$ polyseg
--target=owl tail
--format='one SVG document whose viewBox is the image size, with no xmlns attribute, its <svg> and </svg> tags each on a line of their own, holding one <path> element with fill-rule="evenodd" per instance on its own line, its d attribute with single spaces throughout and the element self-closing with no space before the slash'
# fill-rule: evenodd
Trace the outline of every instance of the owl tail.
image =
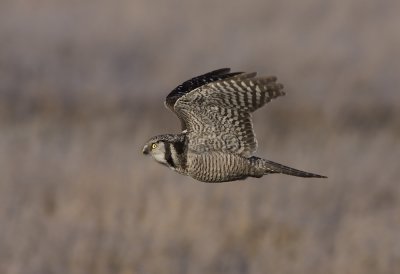
<svg viewBox="0 0 400 274">
<path fill-rule="evenodd" d="M 328 178 L 325 176 L 311 173 L 295 169 L 275 162 L 263 159 L 257 157 L 253 157 L 251 158 L 256 158 L 257 166 L 263 170 L 265 175 L 273 173 L 279 173 L 294 176 L 300 177 L 315 178 Z"/>
</svg>

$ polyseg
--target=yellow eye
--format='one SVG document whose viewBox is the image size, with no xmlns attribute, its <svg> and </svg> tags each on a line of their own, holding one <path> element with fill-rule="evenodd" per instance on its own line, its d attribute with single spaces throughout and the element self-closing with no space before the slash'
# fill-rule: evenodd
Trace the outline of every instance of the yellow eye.
<svg viewBox="0 0 400 274">
<path fill-rule="evenodd" d="M 157 146 L 156 142 L 155 144 L 154 142 L 151 146 L 152 149 L 155 149 Z"/>
</svg>

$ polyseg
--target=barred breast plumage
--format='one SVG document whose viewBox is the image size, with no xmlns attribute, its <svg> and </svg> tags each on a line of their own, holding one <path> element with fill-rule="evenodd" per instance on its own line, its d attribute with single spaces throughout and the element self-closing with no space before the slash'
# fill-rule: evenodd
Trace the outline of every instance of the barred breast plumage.
<svg viewBox="0 0 400 274">
<path fill-rule="evenodd" d="M 175 113 L 181 120 L 182 134 L 167 134 L 155 136 L 149 140 L 143 149 L 143 154 L 150 154 L 159 162 L 182 174 L 187 175 L 204 182 L 222 182 L 240 180 L 250 177 L 259 177 L 272 173 L 281 173 L 294 176 L 324 178 L 324 176 L 298 170 L 277 163 L 253 156 L 257 147 L 257 143 L 253 129 L 251 118 L 251 113 L 275 98 L 284 95 L 282 84 L 278 83 L 276 77 L 256 77 L 256 73 L 230 72 L 230 69 L 220 69 L 193 78 L 176 87 L 166 98 L 165 105 Z"/>
<path fill-rule="evenodd" d="M 250 173 L 251 165 L 249 165 L 249 161 L 244 157 L 237 155 L 229 153 L 217 152 L 211 152 L 207 153 L 189 153 L 188 158 L 189 167 L 187 171 L 188 175 L 200 181 L 207 182 L 218 182 L 231 181 L 236 180 L 243 179 L 249 175 L 245 175 Z"/>
</svg>

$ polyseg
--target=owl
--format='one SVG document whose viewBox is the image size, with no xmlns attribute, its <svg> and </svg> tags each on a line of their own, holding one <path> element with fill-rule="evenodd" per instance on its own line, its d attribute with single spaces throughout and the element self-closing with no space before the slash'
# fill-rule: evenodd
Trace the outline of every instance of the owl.
<svg viewBox="0 0 400 274">
<path fill-rule="evenodd" d="M 164 134 L 153 137 L 143 147 L 143 154 L 150 155 L 158 162 L 183 175 L 189 176 L 199 181 L 213 183 L 241 180 L 251 177 L 259 178 L 268 174 L 279 173 L 293 176 L 315 178 L 326 178 L 328 177 L 295 169 L 254 155 L 257 145 L 251 118 L 251 113 L 260 108 L 273 99 L 285 95 L 282 84 L 278 83 L 276 77 L 256 77 L 256 73 L 231 72 L 227 67 L 209 72 L 186 81 L 171 91 L 166 98 L 165 105 L 178 116 L 181 122 L 182 132 L 178 134 Z"/>
</svg>

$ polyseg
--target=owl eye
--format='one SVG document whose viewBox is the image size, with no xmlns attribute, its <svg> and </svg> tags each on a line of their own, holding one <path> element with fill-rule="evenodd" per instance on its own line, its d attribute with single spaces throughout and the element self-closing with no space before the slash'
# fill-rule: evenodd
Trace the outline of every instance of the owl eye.
<svg viewBox="0 0 400 274">
<path fill-rule="evenodd" d="M 155 144 L 154 142 L 151 146 L 152 149 L 155 149 L 157 146 L 156 142 Z"/>
</svg>

